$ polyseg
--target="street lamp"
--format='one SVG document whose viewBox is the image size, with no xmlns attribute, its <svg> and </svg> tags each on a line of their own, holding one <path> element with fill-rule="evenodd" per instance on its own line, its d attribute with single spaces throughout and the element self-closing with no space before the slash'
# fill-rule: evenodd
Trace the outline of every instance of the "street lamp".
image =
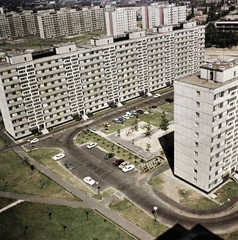
<svg viewBox="0 0 238 240">
<path fill-rule="evenodd" d="M 155 214 L 157 209 L 159 209 L 157 207 L 153 207 L 152 213 L 154 217 L 155 222 L 156 222 L 156 218 Z"/>
<path fill-rule="evenodd" d="M 97 187 L 98 191 L 98 196 L 99 194 L 100 189 L 99 182 L 96 182 Z"/>
</svg>

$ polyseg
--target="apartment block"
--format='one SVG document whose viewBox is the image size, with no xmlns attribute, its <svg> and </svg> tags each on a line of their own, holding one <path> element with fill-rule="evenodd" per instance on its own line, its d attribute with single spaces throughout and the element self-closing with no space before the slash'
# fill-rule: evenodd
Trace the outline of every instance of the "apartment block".
<svg viewBox="0 0 238 240">
<path fill-rule="evenodd" d="M 113 11 L 106 11 L 105 13 L 105 17 L 107 33 L 108 36 L 116 36 L 122 34 L 127 31 L 136 30 L 137 28 L 136 10 L 132 9 L 131 9 L 118 8 Z"/>
<path fill-rule="evenodd" d="M 96 6 L 91 8 L 86 8 L 86 7 L 79 11 L 76 11 L 76 9 L 70 9 L 62 8 L 58 11 L 51 10 L 41 11 L 37 11 L 37 16 L 40 34 L 40 38 L 51 38 L 76 34 L 83 32 L 93 31 L 98 30 L 105 29 L 105 24 L 104 9 L 99 7 L 100 6 Z"/>
<path fill-rule="evenodd" d="M 184 28 L 173 31 L 172 27 L 156 27 L 153 32 L 146 32 L 142 30 L 128 32 L 121 38 L 110 36 L 92 38 L 90 44 L 77 47 L 72 43 L 56 45 L 51 49 L 38 52 L 9 54 L 6 63 L 0 65 L 0 106 L 6 130 L 13 138 L 18 139 L 32 134 L 38 131 L 59 125 L 72 120 L 77 116 L 85 117 L 87 113 L 100 111 L 109 107 L 110 102 L 118 104 L 165 87 L 172 84 L 174 80 L 188 75 L 198 71 L 199 67 L 203 63 L 205 30 L 203 26 L 196 26 L 195 22 L 184 23 Z"/>
<path fill-rule="evenodd" d="M 155 26 L 164 25 L 175 25 L 183 22 L 186 21 L 186 6 L 175 6 L 175 4 L 154 3 L 148 6 L 142 6 L 142 25 L 143 29 L 151 29 Z"/>
<path fill-rule="evenodd" d="M 238 163 L 237 159 L 238 153 L 238 131 L 237 98 L 238 74 L 238 60 L 222 61 L 217 61 L 201 66 L 200 73 L 174 82 L 174 102 L 175 106 L 174 111 L 174 134 L 175 140 L 174 155 L 174 174 L 206 192 L 209 192 L 228 179 L 238 168 Z"/>
</svg>

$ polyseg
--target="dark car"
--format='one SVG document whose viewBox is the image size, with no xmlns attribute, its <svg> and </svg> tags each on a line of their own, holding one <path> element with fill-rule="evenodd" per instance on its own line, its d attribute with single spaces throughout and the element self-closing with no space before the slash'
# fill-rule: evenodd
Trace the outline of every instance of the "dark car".
<svg viewBox="0 0 238 240">
<path fill-rule="evenodd" d="M 113 166 L 117 167 L 118 166 L 123 162 L 125 161 L 123 159 L 119 159 L 117 160 L 114 162 L 113 161 Z"/>
<path fill-rule="evenodd" d="M 137 113 L 141 114 L 145 113 L 141 110 L 137 110 Z"/>
<path fill-rule="evenodd" d="M 158 107 L 156 105 L 152 105 L 151 108 L 153 109 Z"/>
<path fill-rule="evenodd" d="M 124 122 L 126 119 L 122 117 L 118 117 L 117 119 L 122 122 Z"/>
<path fill-rule="evenodd" d="M 103 158 L 107 160 L 110 158 L 114 157 L 116 155 L 113 153 L 107 153 L 105 157 Z"/>
<path fill-rule="evenodd" d="M 70 171 L 74 169 L 74 168 L 71 163 L 66 163 L 65 166 L 69 171 L 70 169 Z"/>
</svg>

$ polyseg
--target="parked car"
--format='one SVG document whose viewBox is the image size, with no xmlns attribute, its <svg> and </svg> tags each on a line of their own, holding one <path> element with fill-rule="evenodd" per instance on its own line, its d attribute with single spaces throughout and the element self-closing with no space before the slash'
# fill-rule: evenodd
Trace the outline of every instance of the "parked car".
<svg viewBox="0 0 238 240">
<path fill-rule="evenodd" d="M 123 117 L 118 117 L 117 119 L 122 122 L 124 122 L 126 119 Z"/>
<path fill-rule="evenodd" d="M 132 115 L 137 116 L 138 114 L 136 110 L 132 110 L 131 113 Z"/>
<path fill-rule="evenodd" d="M 120 123 L 122 122 L 118 119 L 116 118 L 115 117 L 112 121 L 116 123 Z"/>
<path fill-rule="evenodd" d="M 137 113 L 142 114 L 145 112 L 142 110 L 137 110 Z"/>
<path fill-rule="evenodd" d="M 123 159 L 120 159 L 116 160 L 114 163 L 113 161 L 113 166 L 117 167 L 118 166 L 124 162 L 124 160 Z"/>
<path fill-rule="evenodd" d="M 133 117 L 132 113 L 130 112 L 126 112 L 126 115 L 131 117 L 132 116 Z"/>
<path fill-rule="evenodd" d="M 131 164 L 128 162 L 124 162 L 120 164 L 118 168 L 121 169 L 123 169 L 125 166 Z"/>
<path fill-rule="evenodd" d="M 151 108 L 154 109 L 158 107 L 156 105 L 152 105 Z"/>
<path fill-rule="evenodd" d="M 150 113 L 147 111 L 145 111 L 144 114 L 146 114 L 146 115 Z"/>
<path fill-rule="evenodd" d="M 107 153 L 105 157 L 103 158 L 107 160 L 110 158 L 114 157 L 116 155 L 113 153 Z"/>
<path fill-rule="evenodd" d="M 69 170 L 70 170 L 70 171 L 74 169 L 73 165 L 70 163 L 65 163 L 65 167 Z"/>
<path fill-rule="evenodd" d="M 158 98 L 162 95 L 158 93 L 152 96 L 155 98 Z"/>
<path fill-rule="evenodd" d="M 87 176 L 89 177 L 85 177 L 83 180 L 83 181 L 92 186 L 93 185 L 96 183 L 95 180 L 94 181 L 91 177 Z"/>
<path fill-rule="evenodd" d="M 61 153 L 59 154 L 58 154 L 52 158 L 55 160 L 56 161 L 65 157 L 65 154 Z"/>
<path fill-rule="evenodd" d="M 103 125 L 105 127 L 110 127 L 111 126 L 108 122 L 104 122 Z"/>
<path fill-rule="evenodd" d="M 93 141 L 93 143 L 89 143 L 87 146 L 88 149 L 92 148 L 98 145 L 96 144 L 98 143 L 94 143 Z"/>
<path fill-rule="evenodd" d="M 125 115 L 122 117 L 126 119 L 126 120 L 130 119 L 130 116 L 126 115 Z"/>
<path fill-rule="evenodd" d="M 132 165 L 128 165 L 123 168 L 122 171 L 125 172 L 125 173 L 130 171 L 134 169 L 135 167 L 135 166 L 131 164 Z"/>
<path fill-rule="evenodd" d="M 37 138 L 35 138 L 28 141 L 33 144 L 39 142 L 39 139 Z"/>
</svg>

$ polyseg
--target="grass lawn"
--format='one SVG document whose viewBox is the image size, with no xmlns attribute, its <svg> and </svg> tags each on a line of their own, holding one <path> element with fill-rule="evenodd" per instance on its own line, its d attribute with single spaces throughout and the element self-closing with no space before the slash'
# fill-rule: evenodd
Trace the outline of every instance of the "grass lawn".
<svg viewBox="0 0 238 240">
<path fill-rule="evenodd" d="M 76 138 L 76 142 L 79 146 L 80 145 L 84 144 L 90 141 L 96 141 L 98 145 L 99 146 L 105 150 L 105 151 L 115 153 L 116 157 L 121 158 L 134 164 L 137 165 L 138 163 L 141 159 L 117 145 L 110 141 L 95 133 L 88 130 L 85 130 L 78 134 Z"/>
<path fill-rule="evenodd" d="M 119 199 L 114 201 L 109 204 L 109 208 L 123 217 L 148 233 L 155 237 L 159 236 L 168 230 L 168 227 L 164 226 L 164 225 L 157 221 L 155 222 L 153 218 L 148 215 L 143 211 L 127 199 L 124 198 L 123 200 L 119 200 Z"/>
<path fill-rule="evenodd" d="M 210 200 L 196 192 L 183 186 L 183 185 L 178 184 L 180 183 L 174 179 L 162 174 L 150 180 L 148 183 L 153 187 L 159 191 L 163 193 L 175 201 L 186 207 L 194 209 L 210 209 L 218 207 L 219 205 Z"/>
<path fill-rule="evenodd" d="M 84 185 L 86 184 L 83 183 L 75 177 L 64 167 L 52 159 L 52 157 L 62 152 L 60 149 L 46 148 L 42 149 L 36 149 L 29 152 L 27 154 L 36 161 L 45 166 L 53 172 L 55 173 L 82 191 L 86 194 L 98 200 L 101 200 L 113 194 L 115 192 L 111 189 L 108 189 L 100 194 L 99 195 L 95 194 Z"/>
<path fill-rule="evenodd" d="M 1 149 L 4 145 L 5 147 L 6 142 L 3 138 L 0 137 L 0 147 Z"/>
<path fill-rule="evenodd" d="M 161 110 L 165 112 L 173 112 L 174 110 L 174 103 L 172 102 L 173 103 L 168 103 L 158 108 Z"/>
<path fill-rule="evenodd" d="M 234 182 L 231 180 L 230 180 L 218 190 L 214 193 L 216 196 L 217 194 L 217 196 L 216 200 L 220 202 L 221 203 L 225 203 L 229 197 L 229 199 L 233 196 L 238 192 L 238 184 Z"/>
<path fill-rule="evenodd" d="M 0 191 L 5 191 L 9 192 L 26 194 L 47 197 L 62 199 L 73 201 L 80 201 L 75 196 L 68 192 L 57 184 L 37 170 L 36 169 L 32 171 L 27 163 L 22 160 L 13 150 L 11 150 L 0 153 L 0 165 L 1 163 L 0 174 L 1 178 L 0 185 Z"/>
<path fill-rule="evenodd" d="M 0 209 L 5 207 L 14 202 L 18 200 L 7 198 L 2 198 L 1 196 L 0 201 Z"/>
<path fill-rule="evenodd" d="M 100 239 L 108 240 L 115 239 L 132 240 L 133 238 L 119 228 L 108 221 L 104 221 L 104 218 L 100 216 L 91 209 L 73 208 L 65 206 L 50 205 L 38 203 L 24 202 L 12 208 L 7 210 L 0 215 L 0 239 L 32 239 L 37 240 L 46 239 L 50 240 L 71 239 L 81 239 L 85 240 Z M 88 221 L 86 221 L 87 218 L 86 211 L 88 211 Z"/>
<path fill-rule="evenodd" d="M 202 196 L 201 196 L 197 199 L 198 198 L 193 198 L 193 191 L 191 190 L 184 190 L 180 189 L 179 192 L 180 200 L 180 204 L 189 208 L 196 209 L 210 209 L 218 207 L 219 205 Z"/>
</svg>

